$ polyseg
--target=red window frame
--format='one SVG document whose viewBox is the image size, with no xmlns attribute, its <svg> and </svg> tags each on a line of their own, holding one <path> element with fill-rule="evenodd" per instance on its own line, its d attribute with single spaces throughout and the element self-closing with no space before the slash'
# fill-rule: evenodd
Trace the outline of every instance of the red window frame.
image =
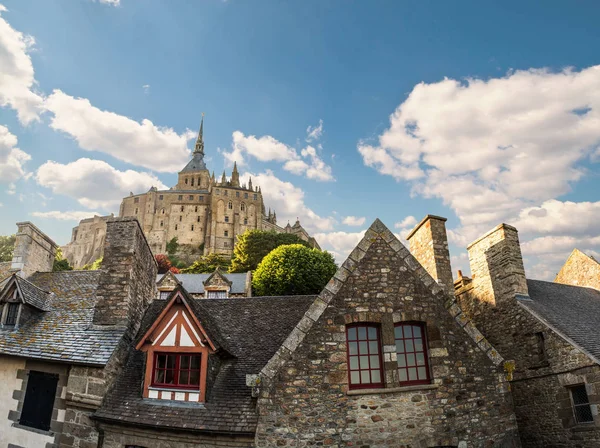
<svg viewBox="0 0 600 448">
<path fill-rule="evenodd" d="M 381 341 L 379 325 L 367 323 L 359 323 L 346 326 L 347 357 L 348 373 L 348 384 L 350 389 L 361 389 L 382 388 L 384 385 L 384 377 Z"/>
<path fill-rule="evenodd" d="M 151 386 L 172 388 L 191 389 L 195 390 L 200 388 L 202 359 L 200 353 L 184 353 L 158 352 L 154 354 Z M 167 379 L 167 373 L 171 372 L 173 376 L 173 383 L 157 381 L 158 372 L 165 372 L 163 378 Z M 166 356 L 164 367 L 159 367 L 159 357 Z M 190 383 L 193 372 L 197 372 L 197 383 Z M 198 358 L 197 368 L 192 368 L 192 358 Z M 169 357 L 173 358 L 172 367 L 169 367 Z M 184 378 L 187 378 L 187 382 L 183 384 Z"/>
<path fill-rule="evenodd" d="M 430 384 L 431 380 L 426 333 L 426 325 L 422 322 L 400 322 L 395 325 L 395 340 L 399 379 L 400 385 L 411 385 Z"/>
</svg>

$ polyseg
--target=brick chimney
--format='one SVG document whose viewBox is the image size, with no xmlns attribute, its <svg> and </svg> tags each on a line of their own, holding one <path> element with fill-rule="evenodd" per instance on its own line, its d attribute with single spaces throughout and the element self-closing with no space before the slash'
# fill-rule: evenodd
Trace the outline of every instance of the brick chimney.
<svg viewBox="0 0 600 448">
<path fill-rule="evenodd" d="M 112 218 L 107 221 L 107 227 L 101 271 L 96 296 L 97 300 L 93 320 L 94 325 L 100 327 L 127 327 L 131 335 L 138 329 L 144 312 L 149 304 L 156 295 L 157 264 L 137 219 L 133 218 Z"/>
<path fill-rule="evenodd" d="M 445 226 L 446 218 L 432 215 L 428 215 L 407 235 L 411 253 L 430 275 L 450 294 L 454 293 L 453 281 L 448 244 L 447 234 Z"/>
<path fill-rule="evenodd" d="M 52 271 L 58 245 L 31 222 L 21 222 L 16 224 L 18 228 L 16 235 L 14 250 L 10 270 L 12 274 L 16 272 L 25 279 L 35 272 L 48 272 Z"/>
<path fill-rule="evenodd" d="M 486 302 L 492 305 L 497 305 L 502 301 L 512 300 L 516 294 L 528 295 L 528 291 L 517 229 L 507 224 L 501 224 L 482 236 L 467 247 L 473 282 L 474 292 L 479 301 Z"/>
</svg>

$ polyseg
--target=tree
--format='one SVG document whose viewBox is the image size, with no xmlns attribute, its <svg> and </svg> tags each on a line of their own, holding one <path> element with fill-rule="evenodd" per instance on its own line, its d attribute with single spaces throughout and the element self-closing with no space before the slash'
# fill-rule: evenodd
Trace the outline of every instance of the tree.
<svg viewBox="0 0 600 448">
<path fill-rule="evenodd" d="M 268 254 L 260 263 L 253 276 L 253 290 L 255 295 L 260 296 L 316 294 L 320 292 L 335 273 L 337 269 L 333 256 L 328 252 L 309 248 L 300 244 L 279 246 Z"/>
<path fill-rule="evenodd" d="M 100 257 L 93 262 L 94 263 L 84 265 L 82 269 L 83 270 L 97 270 L 101 269 L 102 261 L 103 261 L 103 257 Z"/>
<path fill-rule="evenodd" d="M 179 247 L 178 241 L 178 237 L 174 237 L 166 244 L 166 248 L 167 254 L 171 255 L 171 256 L 176 254 Z"/>
<path fill-rule="evenodd" d="M 211 273 L 215 271 L 217 267 L 221 270 L 226 271 L 230 267 L 231 259 L 227 258 L 215 253 L 212 253 L 207 255 L 202 256 L 198 259 L 189 267 L 181 270 L 182 273 Z"/>
<path fill-rule="evenodd" d="M 52 271 L 54 272 L 63 271 L 68 271 L 73 270 L 73 267 L 69 264 L 68 260 L 63 257 L 63 254 L 61 249 L 59 248 L 56 253 Z"/>
<path fill-rule="evenodd" d="M 309 247 L 308 243 L 297 236 L 297 235 L 285 233 L 279 233 L 272 231 L 252 230 L 248 230 L 239 236 L 235 245 L 233 258 L 231 264 L 230 272 L 246 272 L 250 270 L 255 270 L 264 257 L 274 249 L 282 245 L 299 244 Z"/>
<path fill-rule="evenodd" d="M 14 234 L 9 236 L 0 236 L 0 262 L 7 262 L 12 260 L 15 241 L 16 236 Z"/>
<path fill-rule="evenodd" d="M 171 269 L 172 265 L 171 261 L 167 255 L 163 254 L 157 254 L 155 257 L 158 267 L 158 274 L 163 274 L 167 272 Z"/>
</svg>

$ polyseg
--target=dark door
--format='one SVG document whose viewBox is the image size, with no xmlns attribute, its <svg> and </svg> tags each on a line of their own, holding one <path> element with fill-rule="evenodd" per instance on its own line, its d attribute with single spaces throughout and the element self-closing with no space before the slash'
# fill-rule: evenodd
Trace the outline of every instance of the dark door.
<svg viewBox="0 0 600 448">
<path fill-rule="evenodd" d="M 57 387 L 58 379 L 58 375 L 47 373 L 34 371 L 30 371 L 27 386 L 26 393 L 21 414 L 20 424 L 31 427 L 43 430 L 49 430 L 53 410 Z"/>
</svg>

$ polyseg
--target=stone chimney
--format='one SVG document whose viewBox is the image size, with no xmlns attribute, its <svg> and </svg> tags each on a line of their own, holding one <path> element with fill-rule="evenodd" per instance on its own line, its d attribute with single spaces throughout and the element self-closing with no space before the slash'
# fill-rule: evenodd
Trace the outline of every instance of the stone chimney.
<svg viewBox="0 0 600 448">
<path fill-rule="evenodd" d="M 25 279 L 35 272 L 51 272 L 58 247 L 56 243 L 33 224 L 30 222 L 21 222 L 16 224 L 18 228 L 16 235 L 14 250 L 10 270 L 12 274 L 16 272 Z"/>
<path fill-rule="evenodd" d="M 449 254 L 447 234 L 445 226 L 446 218 L 432 215 L 428 215 L 407 235 L 411 253 L 430 275 L 450 294 L 454 294 L 453 280 Z"/>
<path fill-rule="evenodd" d="M 132 336 L 139 327 L 143 314 L 150 303 L 156 295 L 157 264 L 137 219 L 133 218 L 112 218 L 107 221 L 107 227 L 101 271 L 96 296 L 97 300 L 94 312 L 93 322 L 94 326 L 107 328 L 114 327 L 126 327 Z"/>
<path fill-rule="evenodd" d="M 474 293 L 478 300 L 496 306 L 501 301 L 514 299 L 515 294 L 528 295 L 528 291 L 517 229 L 507 224 L 500 224 L 472 243 L 467 247 L 474 289 Z"/>
</svg>

